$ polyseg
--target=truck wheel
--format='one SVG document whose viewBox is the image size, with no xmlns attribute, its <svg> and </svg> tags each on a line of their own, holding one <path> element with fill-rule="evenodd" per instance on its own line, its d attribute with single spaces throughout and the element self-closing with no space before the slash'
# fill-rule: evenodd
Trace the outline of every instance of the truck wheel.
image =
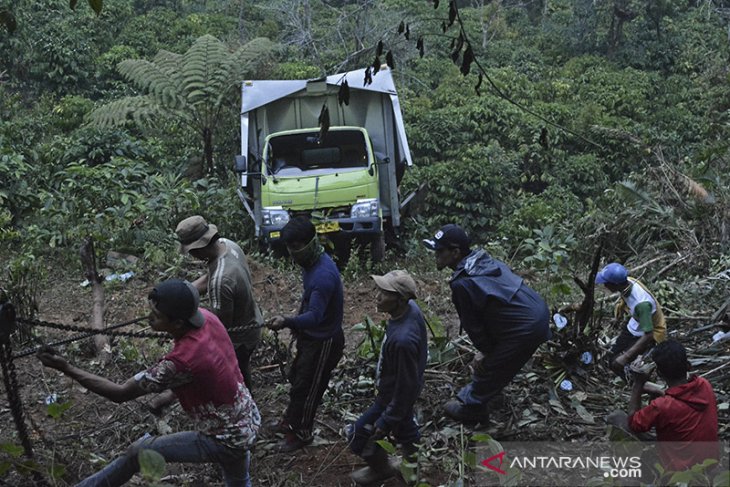
<svg viewBox="0 0 730 487">
<path fill-rule="evenodd" d="M 352 242 L 351 238 L 340 236 L 336 236 L 332 238 L 333 249 L 331 253 L 334 254 L 334 259 L 337 266 L 342 272 L 351 258 Z"/>
<path fill-rule="evenodd" d="M 377 263 L 383 261 L 385 256 L 385 237 L 382 233 L 373 239 L 370 245 L 370 254 L 372 262 Z"/>
</svg>

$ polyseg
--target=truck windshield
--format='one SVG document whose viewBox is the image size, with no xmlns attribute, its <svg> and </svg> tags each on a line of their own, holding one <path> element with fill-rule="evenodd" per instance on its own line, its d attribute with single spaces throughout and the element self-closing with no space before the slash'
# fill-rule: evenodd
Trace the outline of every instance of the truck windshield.
<svg viewBox="0 0 730 487">
<path fill-rule="evenodd" d="M 368 160 L 364 136 L 362 132 L 355 130 L 330 130 L 323 141 L 319 141 L 319 131 L 278 136 L 270 138 L 269 166 L 274 174 L 278 174 L 283 176 L 316 169 L 332 169 L 363 168 L 368 166 Z"/>
</svg>

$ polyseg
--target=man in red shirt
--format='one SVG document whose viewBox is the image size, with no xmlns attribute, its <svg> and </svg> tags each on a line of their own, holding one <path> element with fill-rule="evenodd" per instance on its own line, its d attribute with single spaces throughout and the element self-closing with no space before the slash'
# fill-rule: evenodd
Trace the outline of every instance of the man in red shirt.
<svg viewBox="0 0 730 487">
<path fill-rule="evenodd" d="M 229 487 L 250 487 L 249 464 L 249 450 L 253 446 L 261 420 L 259 412 L 246 387 L 236 361 L 235 351 L 226 330 L 218 318 L 210 311 L 198 308 L 199 296 L 197 289 L 189 282 L 175 279 L 159 283 L 148 296 L 151 328 L 157 331 L 167 332 L 174 340 L 174 348 L 156 364 L 119 384 L 70 364 L 54 350 L 46 348 L 39 352 L 38 357 L 44 365 L 58 370 L 91 391 L 117 403 L 129 401 L 148 393 L 168 391 L 155 398 L 150 406 L 156 410 L 176 399 L 193 422 L 192 430 L 157 436 L 145 435 L 137 441 L 121 456 L 97 473 L 77 484 L 83 487 L 103 486 L 108 487 L 124 485 L 139 469 L 137 454 L 142 449 L 154 450 L 163 456 L 167 462 L 217 463 L 222 467 L 225 485 Z"/>
<path fill-rule="evenodd" d="M 706 379 L 695 375 L 687 377 L 690 366 L 687 360 L 685 348 L 678 342 L 671 340 L 658 344 L 652 355 L 659 375 L 668 386 L 663 395 L 653 400 L 645 407 L 641 408 L 641 397 L 644 385 L 648 378 L 647 373 L 633 371 L 634 381 L 628 414 L 628 428 L 632 433 L 645 433 L 655 427 L 658 443 L 658 450 L 660 458 L 666 470 L 677 471 L 689 468 L 709 458 L 719 460 L 718 419 L 716 400 L 712 387 Z"/>
</svg>

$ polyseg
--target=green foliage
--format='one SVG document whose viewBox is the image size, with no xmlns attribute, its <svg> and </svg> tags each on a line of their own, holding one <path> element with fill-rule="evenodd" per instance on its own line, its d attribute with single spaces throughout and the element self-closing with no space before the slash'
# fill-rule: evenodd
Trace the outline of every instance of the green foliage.
<svg viewBox="0 0 730 487">
<path fill-rule="evenodd" d="M 218 119 L 224 108 L 232 102 L 231 94 L 235 93 L 241 79 L 252 76 L 270 62 L 274 47 L 268 39 L 261 38 L 253 40 L 232 52 L 220 41 L 208 34 L 197 39 L 190 49 L 184 54 L 177 54 L 167 51 L 160 51 L 152 61 L 133 59 L 122 61 L 118 66 L 119 72 L 145 94 L 119 99 L 95 110 L 90 117 L 92 122 L 101 126 L 123 125 L 130 119 L 139 125 L 148 125 L 165 118 L 171 118 L 202 139 L 202 145 L 208 172 L 213 172 L 213 134 L 218 124 Z"/>
<path fill-rule="evenodd" d="M 549 284 L 549 291 L 543 294 L 550 303 L 570 296 L 572 277 L 569 272 L 568 266 L 569 256 L 572 255 L 578 243 L 574 235 L 564 228 L 560 231 L 551 225 L 549 225 L 541 229 L 533 229 L 534 236 L 523 241 L 519 251 L 526 254 L 522 262 L 530 268 L 543 272 L 542 282 Z"/>
<path fill-rule="evenodd" d="M 57 127 L 64 132 L 68 132 L 81 126 L 85 116 L 93 107 L 93 102 L 86 98 L 74 95 L 63 97 L 53 110 L 54 118 Z"/>
<path fill-rule="evenodd" d="M 475 145 L 464 149 L 458 158 L 424 167 L 417 167 L 408 173 L 403 183 L 407 191 L 424 181 L 428 183 L 428 190 L 425 197 L 425 205 L 431 209 L 424 223 L 427 228 L 437 228 L 447 222 L 455 222 L 461 224 L 472 233 L 476 242 L 498 223 L 498 219 L 504 200 L 503 195 L 510 193 L 511 186 L 516 184 L 517 170 L 516 161 L 509 159 L 501 148 L 496 145 L 487 146 Z"/>
<path fill-rule="evenodd" d="M 72 401 L 68 401 L 64 402 L 52 402 L 46 406 L 46 411 L 49 416 L 56 420 L 60 420 L 63 415 L 72 405 Z"/>
<path fill-rule="evenodd" d="M 310 79 L 319 77 L 323 73 L 316 67 L 299 60 L 294 60 L 292 61 L 280 63 L 272 74 L 273 79 Z"/>
<path fill-rule="evenodd" d="M 43 472 L 42 466 L 34 460 L 22 458 L 25 451 L 22 446 L 12 443 L 0 443 L 0 479 L 6 475 L 13 469 L 24 478 L 28 478 L 32 472 L 42 472 L 49 478 L 55 481 L 61 480 L 66 473 L 66 469 L 65 465 L 55 463 Z"/>
<path fill-rule="evenodd" d="M 21 251 L 19 252 L 7 262 L 3 270 L 2 281 L 9 300 L 15 307 L 17 315 L 26 318 L 35 318 L 39 309 L 38 304 L 41 290 L 48 276 L 47 268 L 39 263 L 39 259 L 32 253 L 21 247 Z M 18 338 L 22 342 L 28 339 L 31 331 L 22 326 L 18 326 Z"/>
<path fill-rule="evenodd" d="M 708 458 L 701 463 L 694 465 L 688 469 L 681 471 L 664 471 L 659 464 L 656 465 L 659 475 L 656 483 L 659 485 L 675 485 L 679 486 L 684 485 L 723 486 L 727 486 L 730 479 L 730 471 L 721 469 L 713 470 L 718 464 L 718 460 Z"/>
<path fill-rule="evenodd" d="M 352 331 L 364 331 L 365 335 L 357 347 L 358 355 L 363 358 L 375 360 L 379 355 L 383 340 L 385 336 L 386 326 L 386 321 L 384 320 L 376 324 L 369 316 L 365 316 L 362 322 L 352 326 Z"/>
<path fill-rule="evenodd" d="M 25 157 L 13 152 L 6 153 L 0 147 L 0 176 L 3 182 L 0 192 L 0 208 L 11 215 L 13 221 L 33 210 L 40 203 L 34 184 L 37 179 L 37 173 L 31 165 L 27 163 Z"/>
<path fill-rule="evenodd" d="M 166 470 L 166 462 L 163 456 L 159 453 L 153 450 L 147 449 L 141 449 L 138 454 L 138 460 L 142 477 L 148 482 L 158 482 L 164 474 Z"/>
</svg>

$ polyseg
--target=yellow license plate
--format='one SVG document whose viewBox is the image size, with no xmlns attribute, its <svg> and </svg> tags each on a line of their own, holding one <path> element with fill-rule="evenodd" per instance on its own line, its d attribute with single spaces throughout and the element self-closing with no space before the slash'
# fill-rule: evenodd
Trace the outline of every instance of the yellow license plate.
<svg viewBox="0 0 730 487">
<path fill-rule="evenodd" d="M 315 225 L 316 230 L 318 234 L 336 232 L 340 230 L 339 221 L 327 221 L 325 222 L 319 223 Z"/>
<path fill-rule="evenodd" d="M 275 232 L 270 232 L 269 237 L 271 239 L 275 239 L 280 238 L 280 232 L 278 231 L 273 231 Z"/>
</svg>

